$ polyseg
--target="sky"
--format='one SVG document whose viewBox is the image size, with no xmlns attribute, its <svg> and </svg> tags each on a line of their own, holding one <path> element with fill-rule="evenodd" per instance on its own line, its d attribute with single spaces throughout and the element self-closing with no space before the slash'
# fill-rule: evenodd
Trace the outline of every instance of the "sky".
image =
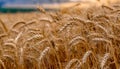
<svg viewBox="0 0 120 69">
<path fill-rule="evenodd" d="M 31 5 L 36 4 L 51 3 L 58 3 L 68 1 L 66 0 L 0 0 L 0 7 L 4 7 L 4 6 L 9 4 L 10 5 L 14 5 L 15 4 L 19 5 L 24 4 L 33 4 Z"/>
<path fill-rule="evenodd" d="M 59 2 L 63 1 L 63 2 L 67 0 L 0 0 L 0 2 L 9 3 L 13 3 L 22 4 L 26 3 L 24 4 L 28 3 L 30 4 L 39 3 L 48 3 Z"/>
</svg>

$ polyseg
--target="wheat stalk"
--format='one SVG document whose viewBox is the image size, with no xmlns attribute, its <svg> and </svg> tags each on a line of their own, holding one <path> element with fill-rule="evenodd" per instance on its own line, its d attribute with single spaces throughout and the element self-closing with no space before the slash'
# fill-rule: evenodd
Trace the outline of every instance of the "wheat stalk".
<svg viewBox="0 0 120 69">
<path fill-rule="evenodd" d="M 98 36 L 102 37 L 103 35 L 100 34 L 102 33 L 89 33 L 91 34 L 87 35 L 87 37 Z"/>
<path fill-rule="evenodd" d="M 43 60 L 42 59 L 47 53 L 50 49 L 50 47 L 46 47 L 41 54 L 39 58 L 39 60 Z"/>
<path fill-rule="evenodd" d="M 93 38 L 92 41 L 103 41 L 111 44 L 111 41 L 108 40 L 104 38 Z"/>
<path fill-rule="evenodd" d="M 51 20 L 46 18 L 42 18 L 42 19 L 39 20 L 41 21 L 50 23 L 54 22 Z"/>
<path fill-rule="evenodd" d="M 4 43 L 4 46 L 10 46 L 15 49 L 17 49 L 16 45 L 13 43 Z"/>
<path fill-rule="evenodd" d="M 72 25 L 73 22 L 69 22 L 71 23 L 68 23 L 61 27 L 58 32 L 60 32 L 67 28 L 68 26 Z"/>
<path fill-rule="evenodd" d="M 26 40 L 29 41 L 30 41 L 34 39 L 43 38 L 44 36 L 40 34 L 37 34 L 33 36 L 30 38 Z"/>
<path fill-rule="evenodd" d="M 20 29 L 24 28 L 28 28 L 28 26 L 35 24 L 36 24 L 36 20 L 33 20 L 26 23 L 26 24 L 20 27 Z"/>
<path fill-rule="evenodd" d="M 65 69 L 71 69 L 72 65 L 77 62 L 80 64 L 75 68 L 80 68 L 81 64 L 80 60 L 78 59 L 73 59 L 69 61 L 69 62 L 65 67 Z"/>
<path fill-rule="evenodd" d="M 0 34 L 0 38 L 2 38 L 8 36 L 8 34 Z"/>
<path fill-rule="evenodd" d="M 0 19 L 0 22 L 5 32 L 8 32 L 8 30 L 4 22 Z"/>
<path fill-rule="evenodd" d="M 19 61 L 19 65 L 21 69 L 23 69 L 24 65 L 23 67 L 24 61 L 24 49 L 22 48 L 20 48 L 20 53 L 19 58 L 20 56 Z"/>
<path fill-rule="evenodd" d="M 18 34 L 20 32 L 15 29 L 11 29 L 10 32 L 13 32 Z"/>
<path fill-rule="evenodd" d="M 14 41 L 17 45 L 18 40 L 21 36 L 23 33 L 24 32 L 20 32 L 15 39 Z"/>
<path fill-rule="evenodd" d="M 104 69 L 104 67 L 107 61 L 110 57 L 110 53 L 106 53 L 102 59 L 101 63 L 100 64 L 101 69 Z"/>
<path fill-rule="evenodd" d="M 109 31 L 105 28 L 102 26 L 98 24 L 95 25 L 100 28 L 108 35 L 109 33 Z"/>
<path fill-rule="evenodd" d="M 12 26 L 12 30 L 13 29 L 21 24 L 25 25 L 26 23 L 23 21 L 19 21 L 21 22 L 18 22 Z"/>
<path fill-rule="evenodd" d="M 38 29 L 35 29 L 31 28 L 26 31 L 31 32 L 38 32 L 42 30 Z"/>
<path fill-rule="evenodd" d="M 14 43 L 14 39 L 8 39 L 7 38 L 6 43 Z"/>
<path fill-rule="evenodd" d="M 33 48 L 31 49 L 33 49 L 38 53 L 40 53 L 39 49 L 35 48 L 37 47 L 31 46 L 29 46 Z"/>
<path fill-rule="evenodd" d="M 34 45 L 35 46 L 37 46 L 42 44 L 46 42 L 48 42 L 48 40 L 46 39 L 44 39 Z"/>
<path fill-rule="evenodd" d="M 5 55 L 3 55 L 4 58 L 8 58 L 12 60 L 13 62 L 14 60 L 14 58 L 12 56 L 8 55 L 3 54 Z"/>
<path fill-rule="evenodd" d="M 16 63 L 15 58 L 10 55 L 5 55 L 4 53 L 3 58 L 3 59 L 7 61 L 3 62 L 5 63 L 7 69 L 11 67 L 12 68 L 14 69 L 17 65 L 17 61 Z"/>
<path fill-rule="evenodd" d="M 81 40 L 85 42 L 86 42 L 86 39 L 84 37 L 80 36 L 77 36 L 71 40 L 68 44 L 70 46 L 76 45 L 78 42 L 76 41 Z M 76 42 L 77 42 L 77 43 L 76 44 Z"/>
<path fill-rule="evenodd" d="M 113 11 L 114 9 L 114 8 L 109 6 L 103 5 L 102 4 L 102 8 L 106 8 Z"/>
<path fill-rule="evenodd" d="M 2 65 L 3 69 L 7 69 L 6 68 L 3 61 L 0 59 L 0 64 Z"/>
<path fill-rule="evenodd" d="M 45 9 L 44 9 L 40 6 L 37 7 L 40 12 L 45 13 L 46 13 Z"/>
<path fill-rule="evenodd" d="M 81 23 L 85 24 L 86 22 L 86 20 L 79 17 L 72 17 L 74 18 L 70 18 L 69 20 L 78 21 Z"/>
<path fill-rule="evenodd" d="M 32 65 L 32 68 L 34 69 L 41 69 L 37 67 L 39 67 L 39 61 L 37 60 L 38 59 L 33 56 L 26 56 L 26 59 L 30 61 Z M 33 68 L 33 67 L 34 67 L 35 68 Z"/>
<path fill-rule="evenodd" d="M 92 52 L 93 51 L 87 51 L 84 55 L 82 59 L 82 63 L 84 64 L 87 60 L 87 59 L 90 55 Z"/>
</svg>

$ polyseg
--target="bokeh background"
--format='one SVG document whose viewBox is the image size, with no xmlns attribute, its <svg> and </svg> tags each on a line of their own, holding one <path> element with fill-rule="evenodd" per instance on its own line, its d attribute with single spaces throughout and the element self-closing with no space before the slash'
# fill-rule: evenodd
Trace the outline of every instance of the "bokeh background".
<svg viewBox="0 0 120 69">
<path fill-rule="evenodd" d="M 13 12 L 22 11 L 23 12 L 28 11 L 26 12 L 31 11 L 35 11 L 36 10 L 36 6 L 38 5 L 42 6 L 46 9 L 51 9 L 55 7 L 56 7 L 61 3 L 69 2 L 69 0 L 0 0 L 0 12 Z"/>
<path fill-rule="evenodd" d="M 114 3 L 118 1 L 120 1 L 120 0 L 0 0 L 0 12 L 5 12 L 3 13 L 11 12 L 15 13 L 16 12 L 24 12 L 37 11 L 37 7 L 40 6 L 47 10 L 57 10 L 65 7 L 69 7 L 75 5 L 77 3 L 81 3 L 81 4 L 85 3 L 86 5 L 86 2 L 88 6 L 90 6 L 94 4 L 99 5 L 103 4 Z"/>
</svg>

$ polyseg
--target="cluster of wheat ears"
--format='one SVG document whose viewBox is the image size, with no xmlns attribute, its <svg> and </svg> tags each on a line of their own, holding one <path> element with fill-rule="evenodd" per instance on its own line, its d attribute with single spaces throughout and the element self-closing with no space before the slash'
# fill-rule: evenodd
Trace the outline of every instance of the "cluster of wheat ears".
<svg viewBox="0 0 120 69">
<path fill-rule="evenodd" d="M 0 69 L 120 69 L 120 5 L 118 4 L 112 4 L 109 6 L 103 5 L 99 7 L 95 6 L 88 8 L 80 9 L 76 6 L 69 8 L 67 8 L 58 12 L 47 12 L 44 10 L 40 8 L 38 9 L 42 12 L 41 13 L 37 13 L 37 17 L 29 21 L 19 21 L 14 24 L 14 25 L 7 27 L 9 26 L 5 25 L 9 23 L 4 23 L 4 20 L 0 19 Z M 28 17 L 33 15 L 30 14 Z"/>
</svg>

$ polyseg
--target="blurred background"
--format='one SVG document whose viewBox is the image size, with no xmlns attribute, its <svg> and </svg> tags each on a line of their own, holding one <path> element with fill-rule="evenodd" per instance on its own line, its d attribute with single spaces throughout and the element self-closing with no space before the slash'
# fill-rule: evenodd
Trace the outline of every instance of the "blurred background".
<svg viewBox="0 0 120 69">
<path fill-rule="evenodd" d="M 0 0 L 0 12 L 18 12 L 19 11 L 23 12 L 36 11 L 37 6 L 39 5 L 46 9 L 47 10 L 51 10 L 58 9 L 61 3 L 64 3 L 74 1 L 79 1 L 77 0 Z"/>
<path fill-rule="evenodd" d="M 9 12 L 13 12 L 11 13 L 18 12 L 24 12 L 37 11 L 37 7 L 40 6 L 47 10 L 57 10 L 63 8 L 72 6 L 76 5 L 76 3 L 88 4 L 86 5 L 90 6 L 94 4 L 98 4 L 96 5 L 103 4 L 113 3 L 119 1 L 120 1 L 120 0 L 0 0 L 0 12 L 5 12 L 3 13 Z M 84 9 L 86 6 L 85 4 L 85 6 Z"/>
</svg>

